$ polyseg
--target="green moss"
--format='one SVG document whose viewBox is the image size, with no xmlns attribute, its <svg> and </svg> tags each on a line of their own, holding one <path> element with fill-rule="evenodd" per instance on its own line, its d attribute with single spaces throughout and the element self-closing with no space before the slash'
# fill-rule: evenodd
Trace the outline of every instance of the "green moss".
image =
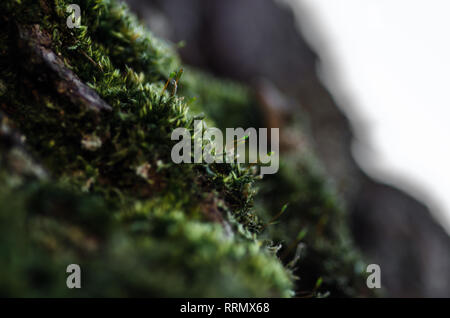
<svg viewBox="0 0 450 318">
<path fill-rule="evenodd" d="M 365 286 L 365 265 L 360 254 L 354 246 L 349 232 L 345 204 L 334 191 L 333 185 L 327 178 L 319 160 L 315 155 L 309 141 L 308 122 L 304 115 L 299 113 L 286 120 L 282 131 L 298 136 L 303 140 L 301 148 L 288 150 L 280 155 L 280 168 L 278 174 L 265 176 L 263 180 L 257 183 L 259 190 L 255 198 L 255 209 L 265 225 L 260 229 L 259 236 L 280 244 L 279 254 L 287 267 L 293 270 L 300 279 L 296 281 L 297 296 L 321 296 L 329 294 L 335 296 L 369 296 L 373 294 Z M 239 126 L 246 128 L 251 127 L 264 127 L 263 116 L 251 91 L 235 83 L 219 81 L 206 74 L 194 72 L 186 81 L 188 86 L 186 94 L 196 96 L 190 90 L 200 92 L 198 100 L 205 101 L 203 111 L 219 123 L 221 128 Z M 320 281 L 319 287 L 315 285 Z"/>
<path fill-rule="evenodd" d="M 173 96 L 167 91 L 163 93 L 163 87 L 173 67 L 179 67 L 177 56 L 169 47 L 139 26 L 123 5 L 119 5 L 114 1 L 80 1 L 80 7 L 85 8 L 82 21 L 89 24 L 89 28 L 69 29 L 65 26 L 65 2 L 58 1 L 52 16 L 56 13 L 55 22 L 47 18 L 46 31 L 53 36 L 52 40 L 54 51 L 59 53 L 76 74 L 93 88 L 113 109 L 112 113 L 100 114 L 101 118 L 77 105 L 71 105 L 58 94 L 50 94 L 37 98 L 16 78 L 22 62 L 14 59 L 14 52 L 7 53 L 1 63 L 10 70 L 4 73 L 10 92 L 6 98 L 7 107 L 21 110 L 19 114 L 10 113 L 11 118 L 18 120 L 21 131 L 28 137 L 28 142 L 55 175 L 61 175 L 75 181 L 80 186 L 90 185 L 92 192 L 99 191 L 107 195 L 121 198 L 129 196 L 148 197 L 161 192 L 169 192 L 189 203 L 202 192 L 207 196 L 209 192 L 222 193 L 225 201 L 229 201 L 233 211 L 242 216 L 250 214 L 246 196 L 240 196 L 243 189 L 251 185 L 253 179 L 247 172 L 239 170 L 237 166 L 209 167 L 187 165 L 179 166 L 171 164 L 170 151 L 173 144 L 170 140 L 170 134 L 177 127 L 193 128 L 193 120 L 183 96 Z M 136 168 L 148 163 L 150 178 L 144 178 L 136 174 Z M 86 149 L 85 144 L 88 139 L 95 139 L 100 146 L 95 149 Z M 5 28 L 5 34 L 15 35 L 12 30 Z M 16 8 L 10 12 L 12 16 L 21 11 Z M 209 190 L 205 192 L 201 184 L 206 184 Z M 245 199 L 234 202 L 237 196 Z M 256 218 L 247 216 L 248 222 Z M 215 172 L 212 177 L 206 170 Z M 28 6 L 22 2 L 19 8 Z M 252 222 L 248 227 L 256 227 Z"/>
<path fill-rule="evenodd" d="M 0 250 L 2 257 L 0 261 L 1 272 L 0 287 L 3 296 L 114 296 L 162 296 L 221 297 L 290 296 L 291 279 L 283 267 L 271 253 L 257 241 L 242 239 L 234 235 L 228 236 L 219 224 L 209 224 L 188 216 L 185 212 L 172 207 L 167 200 L 140 203 L 116 213 L 108 208 L 100 198 L 78 194 L 50 184 L 30 184 L 24 189 L 12 191 L 2 188 L 0 192 L 1 230 Z M 72 292 L 65 287 L 65 267 L 73 263 L 82 266 L 83 288 Z"/>
<path fill-rule="evenodd" d="M 108 0 L 52 1 L 10 0 L 1 2 L 0 35 L 0 106 L 25 137 L 28 151 L 49 171 L 50 181 L 11 174 L 6 166 L 0 166 L 0 217 L 5 221 L 0 223 L 0 261 L 0 291 L 7 296 L 146 296 L 288 297 L 293 295 L 294 282 L 299 295 L 306 291 L 314 293 L 330 290 L 338 295 L 358 295 L 360 261 L 348 237 L 344 214 L 319 173 L 301 155 L 283 158 L 280 173 L 261 182 L 250 168 L 233 164 L 200 164 L 174 165 L 170 159 L 172 130 L 181 127 L 192 131 L 194 119 L 205 116 L 207 122 L 218 127 L 261 126 L 261 115 L 251 91 L 239 84 L 217 79 L 187 67 L 176 94 L 173 86 L 164 89 L 169 78 L 181 68 L 180 61 L 171 44 L 158 39 L 142 26 L 123 4 Z M 112 110 L 97 111 L 87 104 L 70 98 L 70 89 L 55 84 L 55 77 L 47 76 L 30 49 L 35 44 L 20 32 L 34 24 L 39 24 L 39 32 L 49 35 L 49 47 L 80 80 L 88 85 Z M 75 291 L 65 288 L 65 267 L 72 263 L 80 264 L 83 271 L 83 289 Z M 82 9 L 81 28 L 69 29 L 66 25 L 68 3 L 78 3 Z M 299 260 L 295 271 L 289 264 L 296 255 L 291 248 L 300 242 L 296 236 L 300 233 L 308 233 L 300 239 L 308 246 L 308 255 Z M 283 224 L 264 226 L 286 201 L 291 203 L 281 219 Z M 255 209 L 256 184 L 263 188 Z M 319 277 L 323 277 L 322 287 L 312 290 Z M 284 244 L 279 254 L 272 242 Z M 300 284 L 294 279 L 293 272 L 301 277 Z M 0 155 L 10 152 L 5 147 Z"/>
<path fill-rule="evenodd" d="M 266 227 L 266 234 L 274 240 L 284 243 L 280 251 L 280 255 L 285 262 L 295 269 L 295 274 L 300 277 L 298 288 L 304 295 L 329 292 L 334 296 L 347 296 L 370 295 L 370 291 L 365 287 L 365 266 L 358 252 L 353 245 L 347 225 L 346 215 L 331 185 L 326 182 L 323 173 L 317 165 L 317 159 L 308 155 L 301 157 L 295 154 L 282 156 L 279 173 L 266 179 L 262 187 L 257 206 L 262 214 L 266 210 L 267 219 L 271 219 L 274 215 L 273 211 L 280 211 L 285 203 L 289 203 L 286 209 L 279 218 L 277 224 Z M 322 283 L 320 288 L 315 289 L 315 285 L 319 278 Z M 298 262 L 290 264 L 294 259 Z"/>
<path fill-rule="evenodd" d="M 29 242 L 43 250 L 39 262 L 52 264 L 48 270 L 59 268 L 68 261 L 83 264 L 88 274 L 87 283 L 80 295 L 225 296 L 288 296 L 292 287 L 292 278 L 273 254 L 250 233 L 257 230 L 259 222 L 251 210 L 253 175 L 235 165 L 173 165 L 170 159 L 170 134 L 177 126 L 192 129 L 193 118 L 183 97 L 162 91 L 170 72 L 179 68 L 178 58 L 169 45 L 155 38 L 140 26 L 123 5 L 119 5 L 114 1 L 81 1 L 83 28 L 70 30 L 66 26 L 65 1 L 58 1 L 50 8 L 25 1 L 4 3 L 7 14 L 26 25 L 35 22 L 22 13 L 31 4 L 37 16 L 46 18 L 40 29 L 52 37 L 52 50 L 61 56 L 68 67 L 93 89 L 112 107 L 112 111 L 98 114 L 65 98 L 60 93 L 37 82 L 30 83 L 31 89 L 22 85 L 23 63 L 16 58 L 14 39 L 17 35 L 14 26 L 4 20 L 5 28 L 1 34 L 5 48 L 0 61 L 2 68 L 1 77 L 8 87 L 8 92 L 1 105 L 26 137 L 29 148 L 45 165 L 63 189 L 40 185 L 29 195 L 16 193 L 19 200 L 30 204 L 16 208 L 19 226 L 30 226 Z M 211 208 L 222 215 L 230 230 L 221 224 L 208 221 Z M 42 285 L 41 295 L 56 295 L 62 290 L 51 285 Z M 96 199 L 73 194 L 81 191 L 87 192 Z M 35 260 L 24 257 L 23 262 L 31 266 Z M 146 173 L 137 173 L 137 168 L 145 166 Z M 98 289 L 97 279 L 102 281 L 103 290 Z M 5 273 L 15 269 L 5 264 Z M 12 286 L 2 289 L 14 294 Z M 61 275 L 54 281 L 62 286 Z M 44 275 L 53 278 L 54 271 Z M 0 211 L 10 210 L 5 205 Z M 23 285 L 20 291 L 27 293 Z M 10 279 L 17 279 L 18 273 Z"/>
<path fill-rule="evenodd" d="M 258 112 L 257 103 L 250 89 L 242 85 L 232 81 L 226 80 L 220 80 L 206 73 L 194 69 L 186 68 L 185 75 L 182 79 L 182 86 L 181 93 L 190 100 L 191 111 L 195 113 L 204 113 L 210 121 L 210 124 L 223 130 L 230 127 L 257 127 L 261 124 L 262 120 L 261 114 Z"/>
</svg>

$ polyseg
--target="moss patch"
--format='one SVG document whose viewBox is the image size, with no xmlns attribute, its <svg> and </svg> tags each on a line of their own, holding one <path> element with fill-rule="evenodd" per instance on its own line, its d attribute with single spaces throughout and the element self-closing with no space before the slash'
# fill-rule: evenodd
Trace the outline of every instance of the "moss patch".
<svg viewBox="0 0 450 318">
<path fill-rule="evenodd" d="M 0 290 L 6 296 L 110 296 L 285 297 L 307 293 L 314 295 L 330 290 L 338 295 L 354 295 L 359 293 L 359 258 L 348 239 L 343 215 L 332 194 L 324 190 L 324 179 L 300 158 L 283 161 L 280 174 L 261 182 L 256 176 L 253 169 L 235 164 L 206 164 L 174 165 L 169 156 L 174 143 L 169 139 L 173 130 L 180 127 L 193 131 L 193 120 L 201 118 L 220 127 L 259 126 L 262 118 L 251 91 L 239 84 L 218 80 L 187 67 L 176 89 L 168 80 L 181 69 L 181 63 L 172 45 L 155 37 L 139 23 L 122 3 L 104 0 L 6 1 L 0 3 L 0 107 L 23 136 L 28 151 L 49 172 L 49 180 L 43 180 L 40 176 L 24 177 L 23 173 L 12 173 L 8 163 L 9 147 L 1 148 L 0 201 L 0 254 Z M 83 289 L 74 291 L 65 287 L 65 267 L 72 263 L 80 264 L 83 272 Z M 81 28 L 69 29 L 66 25 L 68 3 L 78 3 L 82 9 Z M 303 238 L 310 255 L 295 264 L 306 271 L 299 271 L 289 265 L 296 254 L 290 251 L 293 240 L 296 246 Z M 291 218 L 286 225 L 266 226 L 271 217 L 285 202 L 292 202 L 285 214 Z M 253 207 L 258 184 L 265 193 Z M 309 230 L 300 240 L 294 237 L 304 229 Z M 282 243 L 283 261 L 275 244 Z M 298 284 L 293 272 L 307 283 Z M 314 285 L 322 276 L 323 286 Z"/>
</svg>

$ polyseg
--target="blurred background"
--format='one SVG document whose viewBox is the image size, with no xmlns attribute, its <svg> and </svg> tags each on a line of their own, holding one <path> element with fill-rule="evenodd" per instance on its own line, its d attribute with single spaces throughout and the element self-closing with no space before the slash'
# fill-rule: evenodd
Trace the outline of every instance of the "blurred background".
<svg viewBox="0 0 450 318">
<path fill-rule="evenodd" d="M 179 51 L 185 63 L 204 69 L 219 76 L 241 81 L 255 89 L 277 91 L 299 111 L 307 115 L 315 149 L 347 208 L 353 237 L 369 263 L 380 264 L 383 284 L 388 296 L 450 297 L 450 198 L 446 193 L 450 186 L 450 150 L 447 144 L 450 128 L 446 123 L 449 101 L 446 88 L 450 65 L 447 58 L 450 49 L 445 36 L 449 26 L 445 16 L 450 5 L 444 0 L 174 0 L 127 0 L 131 7 L 155 34 L 175 42 L 183 41 L 186 45 Z"/>
<path fill-rule="evenodd" d="M 450 127 L 447 123 L 450 102 L 448 74 L 450 74 L 450 43 L 447 38 L 450 25 L 447 15 L 450 9 L 450 2 L 443 0 L 362 0 L 284 0 L 293 7 L 300 27 L 307 40 L 321 56 L 321 62 L 318 69 L 321 78 L 347 116 L 351 119 L 357 138 L 353 150 L 358 163 L 374 178 L 388 182 L 413 194 L 428 205 L 436 218 L 450 231 L 450 197 L 447 192 L 450 187 L 450 148 L 447 143 L 450 138 Z"/>
</svg>

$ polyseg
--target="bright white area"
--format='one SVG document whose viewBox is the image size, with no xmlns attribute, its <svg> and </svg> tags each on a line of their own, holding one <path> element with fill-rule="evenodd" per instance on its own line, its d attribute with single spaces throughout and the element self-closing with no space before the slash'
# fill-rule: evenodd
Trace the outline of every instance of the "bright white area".
<svg viewBox="0 0 450 318">
<path fill-rule="evenodd" d="M 319 54 L 322 60 L 319 71 L 323 80 L 339 104 L 352 120 L 358 138 L 353 150 L 357 160 L 367 173 L 376 179 L 392 184 L 412 194 L 430 207 L 438 220 L 450 231 L 450 34 L 450 1 L 446 0 L 279 0 L 298 8 L 298 20 L 304 35 Z"/>
</svg>

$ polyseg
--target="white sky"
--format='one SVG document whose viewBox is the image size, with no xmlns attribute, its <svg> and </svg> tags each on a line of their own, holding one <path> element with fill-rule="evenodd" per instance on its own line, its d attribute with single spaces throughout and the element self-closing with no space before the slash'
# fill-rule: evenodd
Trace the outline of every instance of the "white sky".
<svg viewBox="0 0 450 318">
<path fill-rule="evenodd" d="M 373 177 L 404 189 L 426 203 L 450 232 L 450 49 L 450 0 L 282 0 L 300 6 L 300 25 L 305 36 L 321 57 L 322 64 L 319 70 L 324 81 L 340 105 L 353 121 L 359 140 L 354 147 L 354 153 L 361 166 Z"/>
</svg>

